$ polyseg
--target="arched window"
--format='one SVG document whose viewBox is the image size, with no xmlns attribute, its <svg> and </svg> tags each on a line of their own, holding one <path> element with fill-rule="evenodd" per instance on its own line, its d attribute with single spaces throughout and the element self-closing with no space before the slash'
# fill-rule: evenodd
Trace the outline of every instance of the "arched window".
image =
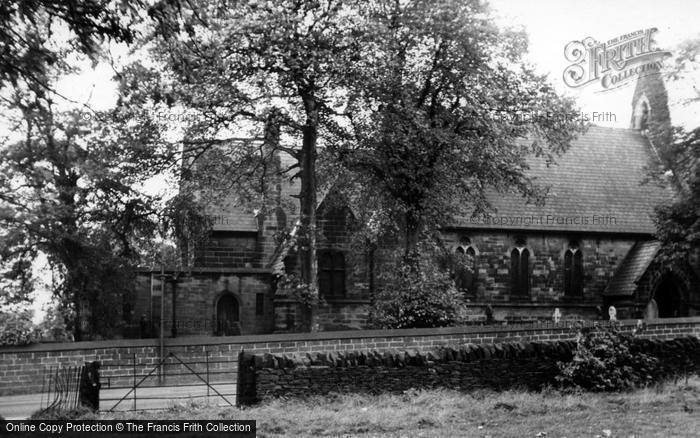
<svg viewBox="0 0 700 438">
<path fill-rule="evenodd" d="M 530 252 L 527 248 L 521 247 L 517 247 L 512 250 L 510 255 L 511 259 L 511 291 L 513 295 L 527 295 L 529 292 L 529 262 Z"/>
<path fill-rule="evenodd" d="M 330 298 L 340 298 L 345 297 L 345 262 L 343 253 L 339 251 L 329 250 L 323 250 L 318 252 L 318 263 L 319 271 L 318 275 L 319 281 L 319 291 L 322 296 Z"/>
<path fill-rule="evenodd" d="M 639 129 L 643 131 L 647 129 L 648 127 L 649 109 L 648 105 L 645 101 L 642 106 L 642 107 L 639 124 Z"/>
<path fill-rule="evenodd" d="M 466 247 L 460 246 L 455 249 L 455 287 L 459 290 L 472 294 L 476 292 L 475 287 L 475 281 L 477 276 L 476 257 L 476 251 L 474 247 L 470 245 Z"/>
<path fill-rule="evenodd" d="M 633 114 L 633 124 L 632 128 L 637 129 L 643 132 L 648 129 L 649 122 L 651 110 L 647 97 L 643 94 L 638 100 L 635 108 Z"/>
<path fill-rule="evenodd" d="M 564 288 L 565 296 L 578 297 L 583 295 L 583 261 L 582 252 L 577 244 L 571 244 L 570 247 L 566 251 L 564 257 Z"/>
</svg>

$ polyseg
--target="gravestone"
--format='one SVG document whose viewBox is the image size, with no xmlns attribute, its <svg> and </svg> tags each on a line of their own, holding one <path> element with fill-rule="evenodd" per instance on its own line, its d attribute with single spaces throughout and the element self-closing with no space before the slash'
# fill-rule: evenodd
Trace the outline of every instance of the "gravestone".
<svg viewBox="0 0 700 438">
<path fill-rule="evenodd" d="M 616 310 L 614 306 L 610 306 L 608 310 L 609 318 L 610 321 L 616 321 L 617 319 L 616 314 Z"/>
<path fill-rule="evenodd" d="M 658 319 L 658 306 L 655 300 L 651 299 L 646 307 L 644 317 L 647 321 L 648 320 Z"/>
<path fill-rule="evenodd" d="M 555 323 L 559 323 L 561 319 L 562 315 L 558 307 L 556 308 L 555 309 L 552 317 L 554 322 Z"/>
</svg>

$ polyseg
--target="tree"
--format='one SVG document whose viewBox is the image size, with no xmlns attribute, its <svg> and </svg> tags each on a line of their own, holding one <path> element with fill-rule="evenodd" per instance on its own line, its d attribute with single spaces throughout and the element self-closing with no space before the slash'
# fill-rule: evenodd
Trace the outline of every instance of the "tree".
<svg viewBox="0 0 700 438">
<path fill-rule="evenodd" d="M 81 53 L 97 60 L 105 40 L 130 43 L 135 35 L 133 25 L 141 19 L 140 14 L 144 7 L 143 3 L 138 0 L 7 0 L 0 3 L 0 90 L 7 88 L 27 87 L 40 94 L 56 94 L 49 78 L 56 69 L 69 70 L 65 57 L 69 50 Z M 57 44 L 60 39 L 65 39 L 66 44 Z"/>
<path fill-rule="evenodd" d="M 130 288 L 131 270 L 138 258 L 140 241 L 153 233 L 154 202 L 132 188 L 140 178 L 129 164 L 135 161 L 123 138 L 108 136 L 108 128 L 86 124 L 75 111 L 57 112 L 49 99 L 32 94 L 15 93 L 13 107 L 22 111 L 17 128 L 25 137 L 8 145 L 0 153 L 0 224 L 3 230 L 0 236 L 0 252 L 4 264 L 11 264 L 11 269 L 5 274 L 9 280 L 28 275 L 32 260 L 41 252 L 46 254 L 58 280 L 54 291 L 65 311 L 74 317 L 68 322 L 76 340 L 82 339 L 81 322 L 86 321 L 92 335 L 106 334 L 120 313 L 114 311 Z"/>
<path fill-rule="evenodd" d="M 391 263 L 380 275 L 381 285 L 370 311 L 370 322 L 382 328 L 420 328 L 452 326 L 465 322 L 467 313 L 463 294 L 456 289 L 454 280 L 447 271 L 439 269 L 434 260 L 440 250 L 433 244 L 423 242 L 419 245 L 420 251 L 410 255 L 414 260 L 407 261 L 402 253 L 395 254 Z"/>
<path fill-rule="evenodd" d="M 373 32 L 364 36 L 362 61 L 355 65 L 350 75 L 357 85 L 353 87 L 346 112 L 351 120 L 355 136 L 334 150 L 338 159 L 357 176 L 363 187 L 378 194 L 390 219 L 403 229 L 404 255 L 408 259 L 425 236 L 449 223 L 455 215 L 471 209 L 478 213 L 488 209 L 488 190 L 515 191 L 534 200 L 541 200 L 542 192 L 527 175 L 527 155 L 544 156 L 550 163 L 582 129 L 572 101 L 558 96 L 543 76 L 538 75 L 524 64 L 522 56 L 526 49 L 526 37 L 520 33 L 498 29 L 490 18 L 487 6 L 481 1 L 426 1 L 405 2 L 378 1 L 362 11 Z"/>
<path fill-rule="evenodd" d="M 14 309 L 10 312 L 4 311 L 0 311 L 0 346 L 12 346 L 25 345 L 36 341 L 37 337 L 37 331 L 32 322 L 32 312 L 28 309 Z"/>
<path fill-rule="evenodd" d="M 254 187 L 261 212 L 267 214 L 265 179 L 271 175 L 300 179 L 299 210 L 301 229 L 299 233 L 301 280 L 317 291 L 316 236 L 316 216 L 319 175 L 317 167 L 318 148 L 343 130 L 337 119 L 336 108 L 343 106 L 348 67 L 359 60 L 361 53 L 358 38 L 356 2 L 329 0 L 322 1 L 280 0 L 263 2 L 255 0 L 235 2 L 226 8 L 218 2 L 201 0 L 175 6 L 168 2 L 160 2 L 150 12 L 159 23 L 153 57 L 165 66 L 163 79 L 151 94 L 198 114 L 198 119 L 188 126 L 182 146 L 185 163 L 199 163 L 202 174 L 202 161 L 207 152 L 215 156 L 214 171 L 204 172 L 209 177 L 216 174 L 226 188 L 236 187 L 239 193 L 251 193 L 246 188 Z M 280 169 L 273 164 L 277 153 L 290 154 L 297 163 L 289 169 Z M 307 315 L 307 326 L 312 327 L 311 315 Z M 301 147 L 289 146 L 297 142 Z"/>
<path fill-rule="evenodd" d="M 657 207 L 655 219 L 657 227 L 657 236 L 662 244 L 660 258 L 663 263 L 684 265 L 695 258 L 695 263 L 698 267 L 700 247 L 700 177 L 698 170 L 700 166 L 700 127 L 689 130 L 679 127 L 674 127 L 670 136 L 670 144 L 657 144 L 660 154 L 657 166 L 650 167 L 650 180 L 661 184 L 671 183 L 676 195 L 670 203 Z M 666 78 L 672 81 L 694 81 L 697 86 L 697 71 L 700 67 L 700 38 L 688 39 L 680 44 L 673 64 Z M 697 104 L 700 100 L 700 94 L 695 86 L 695 94 L 688 97 L 682 104 Z M 668 177 L 663 181 L 661 175 Z"/>
<path fill-rule="evenodd" d="M 677 189 L 673 202 L 657 207 L 655 220 L 657 227 L 657 236 L 662 244 L 661 259 L 668 264 L 679 263 L 684 266 L 691 256 L 697 256 L 697 252 L 700 247 L 700 193 L 700 173 L 696 170 L 700 169 L 700 127 L 688 132 L 677 127 L 674 131 L 674 142 L 662 150 L 662 158 L 667 165 L 666 169 L 672 169 L 671 177 Z"/>
</svg>

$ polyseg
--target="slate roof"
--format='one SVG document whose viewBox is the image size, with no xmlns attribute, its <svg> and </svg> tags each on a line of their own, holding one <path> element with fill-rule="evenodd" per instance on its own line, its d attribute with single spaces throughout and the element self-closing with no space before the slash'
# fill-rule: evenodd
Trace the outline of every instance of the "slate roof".
<svg viewBox="0 0 700 438">
<path fill-rule="evenodd" d="M 637 130 L 591 126 L 586 133 L 573 141 L 568 151 L 556 159 L 557 163 L 548 167 L 543 158 L 532 158 L 528 160 L 530 166 L 529 175 L 536 177 L 537 184 L 550 188 L 544 207 L 526 203 L 526 199 L 517 194 L 501 194 L 494 192 L 489 195 L 489 199 L 496 212 L 486 216 L 472 218 L 470 213 L 457 217 L 454 226 L 458 228 L 503 229 L 594 232 L 599 233 L 626 233 L 653 234 L 655 229 L 652 217 L 654 207 L 671 197 L 672 191 L 652 184 L 642 184 L 645 174 L 643 167 L 648 164 L 653 152 L 649 143 Z"/>
<path fill-rule="evenodd" d="M 640 241 L 636 242 L 623 261 L 608 284 L 604 292 L 605 296 L 632 296 L 637 286 L 636 285 L 654 258 L 660 248 L 660 242 L 653 240 L 651 241 Z"/>
</svg>

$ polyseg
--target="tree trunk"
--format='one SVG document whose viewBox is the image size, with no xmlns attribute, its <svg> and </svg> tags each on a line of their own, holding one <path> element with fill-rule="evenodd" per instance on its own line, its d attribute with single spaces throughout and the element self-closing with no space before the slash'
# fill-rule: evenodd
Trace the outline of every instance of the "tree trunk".
<svg viewBox="0 0 700 438">
<path fill-rule="evenodd" d="M 404 258 L 407 263 L 414 259 L 417 254 L 421 228 L 419 219 L 416 214 L 407 213 L 405 217 L 405 231 L 404 254 Z"/>
<path fill-rule="evenodd" d="M 69 287 L 71 291 L 71 300 L 75 310 L 74 319 L 72 322 L 73 326 L 73 333 L 74 341 L 78 342 L 83 340 L 82 331 L 82 317 L 81 296 L 80 289 L 72 273 L 69 272 L 70 281 L 67 282 L 67 287 Z"/>
<path fill-rule="evenodd" d="M 300 216 L 303 234 L 305 239 L 304 245 L 300 248 L 300 258 L 301 278 L 302 282 L 309 285 L 318 294 L 316 247 L 316 231 L 317 187 L 315 166 L 317 155 L 318 121 L 318 111 L 316 99 L 310 94 L 303 97 L 307 118 L 303 130 L 302 150 L 300 155 L 301 181 L 300 204 Z M 310 306 L 302 306 L 304 310 L 302 326 L 305 331 L 313 331 L 315 323 L 314 319 L 317 305 Z"/>
</svg>

